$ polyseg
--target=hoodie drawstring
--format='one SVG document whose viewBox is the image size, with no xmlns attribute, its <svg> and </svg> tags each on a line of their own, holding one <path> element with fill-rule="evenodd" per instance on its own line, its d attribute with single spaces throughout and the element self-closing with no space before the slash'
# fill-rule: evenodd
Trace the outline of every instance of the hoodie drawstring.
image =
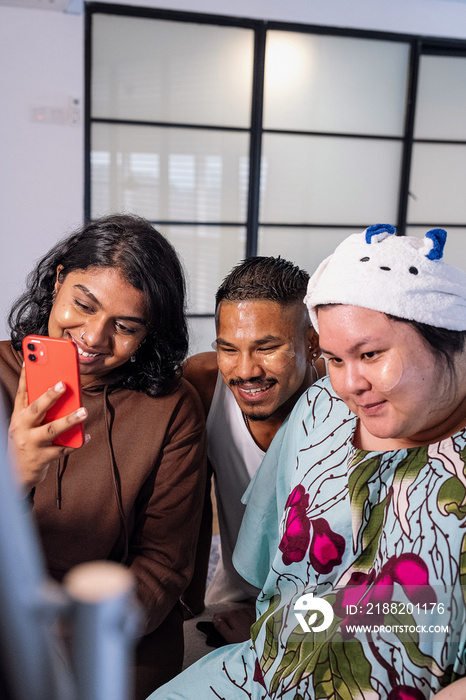
<svg viewBox="0 0 466 700">
<path fill-rule="evenodd" d="M 62 479 L 67 466 L 68 458 L 67 454 L 63 459 L 63 468 L 61 468 L 61 459 L 58 460 L 57 468 L 56 473 L 56 503 L 59 510 L 61 509 L 62 496 L 62 492 L 61 485 Z"/>
<path fill-rule="evenodd" d="M 124 546 L 123 555 L 120 561 L 125 563 L 127 559 L 129 550 L 129 538 L 127 525 L 122 502 L 118 470 L 113 452 L 110 436 L 109 409 L 107 397 L 108 393 L 108 385 L 105 385 L 102 392 L 103 402 L 103 412 L 104 416 L 106 440 L 112 478 L 113 487 L 124 537 Z M 56 475 L 56 503 L 59 510 L 61 509 L 62 499 L 62 479 L 66 469 L 69 455 L 66 455 L 63 459 L 63 467 L 61 458 L 58 461 Z"/>
</svg>

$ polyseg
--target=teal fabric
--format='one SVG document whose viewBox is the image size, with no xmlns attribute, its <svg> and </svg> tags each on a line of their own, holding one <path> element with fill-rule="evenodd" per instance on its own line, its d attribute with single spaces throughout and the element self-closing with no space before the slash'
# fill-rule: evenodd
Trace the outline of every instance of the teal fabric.
<svg viewBox="0 0 466 700">
<path fill-rule="evenodd" d="M 247 494 L 247 508 L 234 559 L 240 573 L 262 589 L 257 602 L 257 619 L 251 629 L 252 641 L 226 647 L 209 655 L 151 696 L 152 700 L 191 698 L 316 700 L 322 698 L 334 700 L 425 700 L 465 673 L 466 626 L 463 588 L 466 572 L 466 430 L 435 445 L 388 452 L 367 452 L 355 449 L 351 443 L 357 421 L 324 378 L 308 390 L 274 440 Z M 334 617 L 326 631 L 314 631 L 323 619 L 304 609 L 305 632 L 294 608 L 304 593 L 328 602 Z"/>
<path fill-rule="evenodd" d="M 280 518 L 287 497 L 286 488 L 281 486 L 282 476 L 277 470 L 280 463 L 280 453 L 286 433 L 287 419 L 282 425 L 271 444 L 260 466 L 250 483 L 242 499 L 247 506 L 233 556 L 233 563 L 238 572 L 248 581 L 259 589 L 263 586 L 268 574 L 279 543 L 279 526 Z"/>
</svg>

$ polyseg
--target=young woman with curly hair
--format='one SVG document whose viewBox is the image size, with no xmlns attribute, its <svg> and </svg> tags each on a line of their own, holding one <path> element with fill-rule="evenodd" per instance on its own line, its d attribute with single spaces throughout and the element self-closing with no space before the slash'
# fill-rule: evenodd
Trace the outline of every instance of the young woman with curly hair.
<svg viewBox="0 0 466 700">
<path fill-rule="evenodd" d="M 181 266 L 173 246 L 146 220 L 130 215 L 112 215 L 92 222 L 55 245 L 30 274 L 26 290 L 10 312 L 11 341 L 0 342 L 0 382 L 10 413 L 9 448 L 21 482 L 31 501 L 49 572 L 58 581 L 75 565 L 95 559 L 119 561 L 128 566 L 135 576 L 138 596 L 145 612 L 144 628 L 137 646 L 135 668 L 136 698 L 142 698 L 180 671 L 183 654 L 182 614 L 177 601 L 191 578 L 205 484 L 204 423 L 197 393 L 180 375 L 188 346 L 185 312 L 185 284 Z M 45 423 L 45 414 L 65 389 L 58 383 L 29 406 L 20 344 L 28 333 L 71 339 L 78 349 L 83 406 L 71 416 Z M 83 421 L 87 440 L 77 449 L 51 444 L 54 436 Z"/>
</svg>

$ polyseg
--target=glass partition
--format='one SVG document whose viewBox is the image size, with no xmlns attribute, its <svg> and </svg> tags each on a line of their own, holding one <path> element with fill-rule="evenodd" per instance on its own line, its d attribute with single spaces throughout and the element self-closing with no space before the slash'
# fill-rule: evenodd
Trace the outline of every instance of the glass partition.
<svg viewBox="0 0 466 700">
<path fill-rule="evenodd" d="M 172 240 L 184 261 L 189 280 L 189 309 L 192 314 L 212 314 L 216 288 L 225 274 L 246 255 L 282 255 L 312 270 L 347 234 L 378 222 L 394 223 L 400 231 L 450 225 L 449 237 L 458 256 L 465 225 L 462 185 L 466 177 L 466 42 L 456 42 L 458 52 L 453 56 L 451 41 L 444 56 L 438 39 L 336 29 L 150 9 L 90 4 L 86 9 L 90 38 L 87 56 L 88 100 L 86 215 L 93 218 L 114 211 L 132 211 L 148 218 Z"/>
<path fill-rule="evenodd" d="M 252 95 L 253 31 L 238 28 L 103 14 L 96 14 L 94 18 L 93 37 L 92 88 L 92 117 L 130 120 L 249 127 Z"/>
<path fill-rule="evenodd" d="M 264 93 L 264 128 L 277 129 L 396 136 L 403 136 L 404 129 L 407 73 L 408 69 L 409 45 L 385 41 L 346 37 L 270 30 L 267 34 Z"/>
</svg>

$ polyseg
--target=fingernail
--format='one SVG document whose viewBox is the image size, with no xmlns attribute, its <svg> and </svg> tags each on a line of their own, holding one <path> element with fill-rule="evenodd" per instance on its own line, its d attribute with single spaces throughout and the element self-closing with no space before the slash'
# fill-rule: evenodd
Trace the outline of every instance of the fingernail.
<svg viewBox="0 0 466 700">
<path fill-rule="evenodd" d="M 84 407 L 80 407 L 76 412 L 76 417 L 81 418 L 86 417 L 87 415 L 87 411 Z"/>
<path fill-rule="evenodd" d="M 58 392 L 58 391 L 62 391 L 65 387 L 64 383 L 61 381 L 60 381 L 54 386 L 54 390 Z"/>
</svg>

